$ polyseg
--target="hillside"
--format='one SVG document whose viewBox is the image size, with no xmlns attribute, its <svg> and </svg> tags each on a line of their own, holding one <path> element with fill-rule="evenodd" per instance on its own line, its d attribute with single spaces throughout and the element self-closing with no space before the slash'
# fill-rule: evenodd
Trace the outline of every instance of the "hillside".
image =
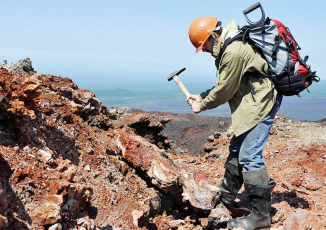
<svg viewBox="0 0 326 230">
<path fill-rule="evenodd" d="M 222 181 L 229 142 L 232 134 L 229 130 L 230 123 L 228 119 L 211 118 L 188 114 L 179 114 L 151 112 L 105 107 L 95 96 L 93 92 L 80 88 L 69 78 L 35 73 L 33 69 L 13 69 L 9 71 L 0 66 L 0 168 L 0 229 L 47 229 L 51 230 L 68 229 L 197 229 L 225 229 L 225 224 L 232 217 L 214 197 L 219 193 L 215 186 Z M 292 121 L 279 114 L 271 131 L 269 141 L 264 151 L 268 169 L 277 184 L 273 192 L 272 203 L 272 229 L 321 229 L 326 228 L 325 192 L 326 188 L 326 122 L 300 122 Z M 238 201 L 238 207 L 248 207 L 248 201 L 242 189 Z"/>
</svg>

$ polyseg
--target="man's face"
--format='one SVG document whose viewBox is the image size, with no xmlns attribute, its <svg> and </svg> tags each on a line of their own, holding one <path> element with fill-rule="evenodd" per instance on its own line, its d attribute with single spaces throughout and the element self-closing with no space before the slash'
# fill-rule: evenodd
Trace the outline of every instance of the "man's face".
<svg viewBox="0 0 326 230">
<path fill-rule="evenodd" d="M 211 35 L 205 42 L 202 48 L 202 51 L 205 52 L 209 52 L 209 53 L 213 54 L 214 39 Z M 215 33 L 214 33 L 216 38 L 216 42 L 218 42 L 219 35 Z"/>
</svg>

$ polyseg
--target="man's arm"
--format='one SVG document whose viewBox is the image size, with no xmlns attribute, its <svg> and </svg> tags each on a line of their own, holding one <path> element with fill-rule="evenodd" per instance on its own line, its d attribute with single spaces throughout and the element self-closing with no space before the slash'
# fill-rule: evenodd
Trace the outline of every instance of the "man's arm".
<svg viewBox="0 0 326 230">
<path fill-rule="evenodd" d="M 215 88 L 215 86 L 213 87 L 212 88 L 207 90 L 204 92 L 203 92 L 199 95 L 201 99 L 202 100 L 207 97 L 211 90 Z"/>
<path fill-rule="evenodd" d="M 244 64 L 243 58 L 238 54 L 234 52 L 224 52 L 221 65 L 219 69 L 219 74 L 217 78 L 216 83 L 217 83 L 215 87 L 209 91 L 209 93 L 206 97 L 201 100 L 200 106 L 200 110 L 202 111 L 215 108 L 225 103 L 231 99 L 238 90 L 240 86 L 241 82 L 241 78 Z"/>
</svg>

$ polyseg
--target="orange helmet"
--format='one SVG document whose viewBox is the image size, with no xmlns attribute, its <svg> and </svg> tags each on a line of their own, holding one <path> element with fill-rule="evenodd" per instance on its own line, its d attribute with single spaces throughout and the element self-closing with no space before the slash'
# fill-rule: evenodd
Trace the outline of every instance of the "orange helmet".
<svg viewBox="0 0 326 230">
<path fill-rule="evenodd" d="M 189 28 L 188 34 L 190 39 L 192 43 L 195 47 L 197 53 L 202 49 L 203 45 L 208 38 L 212 33 L 214 28 L 216 27 L 218 20 L 219 19 L 211 17 L 205 16 L 197 18 L 193 21 Z"/>
</svg>

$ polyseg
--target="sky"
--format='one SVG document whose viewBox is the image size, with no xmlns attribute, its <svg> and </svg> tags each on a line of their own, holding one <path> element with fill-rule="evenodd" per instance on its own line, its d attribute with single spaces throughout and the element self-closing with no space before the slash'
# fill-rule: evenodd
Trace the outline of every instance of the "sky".
<svg viewBox="0 0 326 230">
<path fill-rule="evenodd" d="M 167 76 L 173 72 L 184 67 L 186 71 L 179 76 L 185 85 L 192 87 L 200 83 L 215 84 L 216 70 L 213 57 L 207 53 L 196 53 L 188 37 L 188 30 L 192 21 L 201 16 L 207 16 L 216 17 L 222 21 L 222 26 L 226 26 L 231 20 L 235 20 L 239 26 L 247 25 L 242 11 L 258 1 L 239 0 L 215 1 L 207 0 L 134 0 L 54 0 L 0 0 L 1 15 L 0 59 L 14 62 L 29 57 L 35 70 L 40 73 L 70 77 L 79 87 L 92 90 L 121 88 L 130 89 L 149 89 L 166 90 L 177 86 L 173 83 L 167 81 Z M 326 36 L 325 28 L 326 16 L 324 12 L 326 5 L 326 0 L 260 0 L 267 17 L 278 19 L 289 28 L 302 49 L 300 52 L 301 56 L 309 55 L 308 63 L 321 79 L 326 79 L 324 67 L 326 48 L 324 43 Z M 252 21 L 261 19 L 259 10 L 249 15 Z"/>
</svg>

